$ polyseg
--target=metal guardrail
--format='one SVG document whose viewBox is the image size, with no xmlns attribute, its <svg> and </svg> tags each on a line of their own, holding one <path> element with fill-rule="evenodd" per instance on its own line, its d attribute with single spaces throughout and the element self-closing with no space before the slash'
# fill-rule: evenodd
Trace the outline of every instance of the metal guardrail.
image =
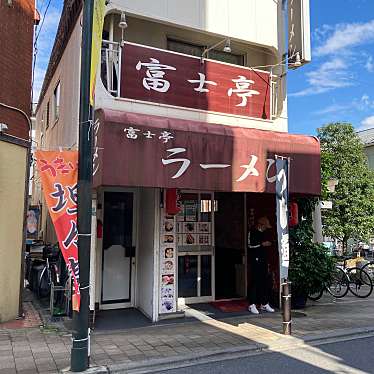
<svg viewBox="0 0 374 374">
<path fill-rule="evenodd" d="M 119 97 L 120 68 L 121 60 L 121 54 L 120 43 L 106 40 L 102 40 L 101 59 L 101 78 L 104 85 L 108 92 L 115 97 Z"/>
</svg>

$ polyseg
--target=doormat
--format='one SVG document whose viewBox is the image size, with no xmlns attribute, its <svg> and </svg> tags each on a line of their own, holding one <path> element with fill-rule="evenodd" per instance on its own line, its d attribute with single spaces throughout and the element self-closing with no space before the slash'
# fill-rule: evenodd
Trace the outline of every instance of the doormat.
<svg viewBox="0 0 374 374">
<path fill-rule="evenodd" d="M 210 304 L 214 307 L 218 309 L 222 312 L 228 313 L 237 312 L 244 312 L 248 310 L 248 305 L 249 305 L 247 300 L 234 300 L 230 301 L 221 301 L 211 302 Z"/>
</svg>

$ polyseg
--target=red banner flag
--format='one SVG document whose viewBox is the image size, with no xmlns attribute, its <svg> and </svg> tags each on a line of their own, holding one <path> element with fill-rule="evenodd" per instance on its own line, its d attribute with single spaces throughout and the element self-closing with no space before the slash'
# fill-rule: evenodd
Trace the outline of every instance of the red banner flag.
<svg viewBox="0 0 374 374">
<path fill-rule="evenodd" d="M 73 310 L 79 311 L 80 305 L 79 274 L 78 251 L 77 240 L 78 242 L 77 219 L 77 187 L 78 165 L 78 152 L 74 151 L 37 151 L 35 155 L 37 159 L 37 165 L 41 180 L 45 198 L 52 221 L 54 225 L 60 248 L 69 271 L 72 276 L 74 284 L 74 293 L 72 302 Z"/>
</svg>

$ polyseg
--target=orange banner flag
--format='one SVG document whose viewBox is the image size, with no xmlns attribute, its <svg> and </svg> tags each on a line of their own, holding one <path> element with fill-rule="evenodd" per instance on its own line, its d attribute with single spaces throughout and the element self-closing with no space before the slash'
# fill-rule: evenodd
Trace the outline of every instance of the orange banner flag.
<svg viewBox="0 0 374 374">
<path fill-rule="evenodd" d="M 78 156 L 78 151 L 36 151 L 37 166 L 41 179 L 44 195 L 52 221 L 54 225 L 56 233 L 63 256 L 74 283 L 74 291 L 72 303 L 73 310 L 79 311 L 80 307 L 79 272 L 78 254 L 77 205 Z"/>
</svg>

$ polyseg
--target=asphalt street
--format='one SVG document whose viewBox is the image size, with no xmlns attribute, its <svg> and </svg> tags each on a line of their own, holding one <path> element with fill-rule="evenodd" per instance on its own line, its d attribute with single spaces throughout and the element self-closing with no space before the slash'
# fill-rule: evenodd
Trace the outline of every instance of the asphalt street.
<svg viewBox="0 0 374 374">
<path fill-rule="evenodd" d="M 343 374 L 352 373 L 356 374 L 369 373 L 374 373 L 374 336 L 367 338 L 362 338 L 319 345 L 317 346 L 306 346 L 301 348 L 279 352 L 267 352 L 247 357 L 198 365 L 177 369 L 161 371 L 156 373 L 171 374 L 200 374 L 204 373 L 225 374 L 255 373 L 258 374 L 286 374 L 290 373 L 294 374 L 299 373 L 305 374 L 328 373 L 336 373 Z"/>
</svg>

